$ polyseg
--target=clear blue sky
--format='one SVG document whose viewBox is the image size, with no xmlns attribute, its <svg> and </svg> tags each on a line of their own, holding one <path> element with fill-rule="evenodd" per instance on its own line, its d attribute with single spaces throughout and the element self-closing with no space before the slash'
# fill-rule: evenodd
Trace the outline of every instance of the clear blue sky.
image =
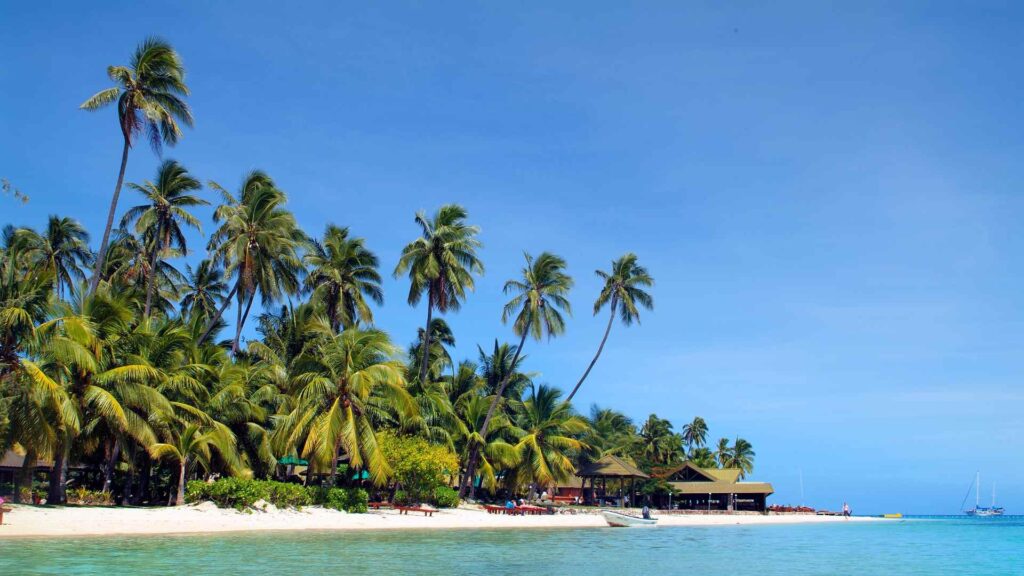
<svg viewBox="0 0 1024 576">
<path fill-rule="evenodd" d="M 40 226 L 48 213 L 76 216 L 99 238 L 121 151 L 113 110 L 89 115 L 76 106 L 107 83 L 105 66 L 124 62 L 145 34 L 163 35 L 177 47 L 187 64 L 196 124 L 177 148 L 165 151 L 199 176 L 235 188 L 245 170 L 262 167 L 290 194 L 290 206 L 310 233 L 334 221 L 365 237 L 390 273 L 402 245 L 415 236 L 413 213 L 449 202 L 463 203 L 483 230 L 487 273 L 461 312 L 448 318 L 458 339 L 458 356 L 476 356 L 476 345 L 513 337 L 499 320 L 502 282 L 519 271 L 522 250 L 560 252 L 576 277 L 575 314 L 563 339 L 528 345 L 529 367 L 555 386 L 570 388 L 595 349 L 605 320 L 589 313 L 599 285 L 592 272 L 626 251 L 636 251 L 657 278 L 656 309 L 638 328 L 615 327 L 604 355 L 579 396 L 583 409 L 593 402 L 621 409 L 640 421 L 653 411 L 679 425 L 698 414 L 709 420 L 712 437 L 743 435 L 757 450 L 755 478 L 775 483 L 775 502 L 797 503 L 802 468 L 807 504 L 837 508 L 847 499 L 858 512 L 955 512 L 976 470 L 999 483 L 1000 500 L 1012 511 L 1024 513 L 1024 427 L 1021 199 L 1023 10 L 1015 3 L 853 3 L 831 8 L 812 2 L 767 7 L 760 3 L 576 3 L 397 4 L 187 3 L 7 3 L 0 6 L 0 172 L 32 197 L 25 207 L 0 198 L 0 222 Z M 426 314 L 405 304 L 406 282 L 388 279 L 378 323 L 405 345 Z M 151 178 L 159 159 L 141 145 L 131 155 L 127 180 Z M 126 190 L 122 207 L 138 199 Z"/>
</svg>

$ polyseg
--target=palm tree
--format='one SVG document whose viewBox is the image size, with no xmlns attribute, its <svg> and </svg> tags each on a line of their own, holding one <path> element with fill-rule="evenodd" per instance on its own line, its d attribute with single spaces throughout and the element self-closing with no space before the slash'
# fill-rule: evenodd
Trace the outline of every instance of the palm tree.
<svg viewBox="0 0 1024 576">
<path fill-rule="evenodd" d="M 697 416 L 689 423 L 683 426 L 682 433 L 683 439 L 689 451 L 693 448 L 700 448 L 705 446 L 708 429 L 706 422 L 703 418 Z"/>
<path fill-rule="evenodd" d="M 672 462 L 676 457 L 681 449 L 678 436 L 672 432 L 672 423 L 666 419 L 659 418 L 652 413 L 641 428 L 640 435 L 642 443 L 642 453 L 651 463 L 664 465 Z"/>
<path fill-rule="evenodd" d="M 423 295 L 427 293 L 426 349 L 430 349 L 430 326 L 434 309 L 442 314 L 459 309 L 467 291 L 474 289 L 473 273 L 483 274 L 485 268 L 475 252 L 483 245 L 476 238 L 480 227 L 465 224 L 468 212 L 462 207 L 452 203 L 441 207 L 430 220 L 422 211 L 416 214 L 415 221 L 421 228 L 422 235 L 404 248 L 394 272 L 395 278 L 407 272 L 410 280 L 408 303 L 415 307 Z M 419 379 L 425 379 L 427 375 L 427 356 L 422 356 Z"/>
<path fill-rule="evenodd" d="M 755 453 L 750 443 L 744 439 L 737 437 L 733 445 L 728 451 L 723 468 L 735 468 L 740 470 L 739 479 L 745 478 L 747 474 L 751 473 L 753 469 Z"/>
<path fill-rule="evenodd" d="M 187 254 L 186 240 L 182 229 L 182 225 L 201 231 L 199 220 L 188 212 L 186 208 L 209 204 L 208 202 L 189 193 L 201 189 L 201 183 L 189 173 L 184 166 L 173 160 L 167 160 L 159 167 L 155 183 L 147 180 L 142 184 L 129 183 L 129 187 L 141 193 L 146 198 L 147 203 L 130 208 L 123 217 L 120 226 L 125 227 L 132 222 L 136 222 L 136 233 L 153 239 L 150 260 L 150 275 L 148 279 L 144 313 L 144 317 L 149 317 L 156 280 L 156 262 L 161 252 L 166 256 L 173 247 L 182 255 Z"/>
<path fill-rule="evenodd" d="M 186 315 L 192 315 L 197 314 L 205 320 L 210 318 L 224 301 L 227 288 L 222 270 L 214 265 L 212 261 L 204 258 L 194 271 L 191 266 L 186 265 L 188 280 L 181 300 L 182 312 Z"/>
<path fill-rule="evenodd" d="M 348 228 L 340 228 L 332 224 L 327 226 L 323 241 L 310 241 L 310 249 L 303 258 L 309 271 L 305 281 L 306 288 L 312 291 L 312 299 L 323 306 L 335 332 L 341 327 L 350 328 L 361 322 L 373 325 L 373 315 L 366 300 L 369 299 L 379 305 L 383 304 L 382 279 L 377 270 L 378 260 L 375 254 L 366 248 L 364 238 L 350 238 Z"/>
<path fill-rule="evenodd" d="M 456 437 L 458 448 L 458 453 L 464 456 L 474 449 L 479 453 L 478 473 L 481 477 L 481 485 L 492 491 L 497 487 L 496 469 L 517 465 L 519 461 L 519 454 L 515 446 L 508 442 L 509 437 L 515 437 L 518 430 L 512 427 L 505 414 L 500 413 L 493 418 L 490 424 L 487 437 L 480 433 L 489 407 L 487 396 L 468 395 L 458 405 L 458 420 Z"/>
<path fill-rule="evenodd" d="M 495 339 L 492 351 L 488 354 L 478 344 L 478 350 L 480 377 L 483 383 L 485 394 L 490 395 L 496 394 L 504 382 L 506 386 L 501 396 L 506 400 L 520 400 L 528 385 L 532 382 L 530 375 L 519 371 L 527 357 L 523 355 L 517 355 L 518 347 L 505 343 L 500 343 Z"/>
<path fill-rule="evenodd" d="M 383 331 L 350 328 L 337 335 L 326 334 L 295 362 L 293 382 L 295 386 L 297 408 L 281 419 L 276 438 L 277 452 L 287 454 L 300 443 L 303 457 L 330 466 L 332 485 L 336 477 L 339 450 L 344 449 L 353 468 L 361 469 L 365 466 L 374 482 L 379 484 L 385 481 L 392 471 L 378 448 L 372 421 L 371 395 L 378 394 L 385 396 L 391 406 L 402 415 L 410 416 L 415 413 L 415 403 L 406 390 L 402 364 L 394 358 L 398 351 Z"/>
<path fill-rule="evenodd" d="M 178 463 L 179 470 L 176 494 L 174 504 L 179 506 L 184 504 L 186 476 L 196 464 L 206 470 L 210 468 L 212 458 L 215 453 L 228 460 L 233 460 L 235 456 L 235 437 L 226 427 L 215 425 L 206 426 L 195 423 L 184 423 L 180 430 L 173 431 L 169 442 L 155 443 L 149 446 L 148 451 L 150 456 L 156 459 L 169 459 Z"/>
<path fill-rule="evenodd" d="M 431 377 L 420 382 L 421 386 L 428 381 L 436 381 L 440 379 L 445 368 L 454 364 L 448 349 L 455 346 L 455 337 L 450 327 L 443 318 L 432 318 L 428 335 L 423 327 L 417 328 L 417 339 L 409 346 L 408 353 L 410 360 L 407 377 L 410 382 L 416 380 L 417 373 L 421 365 L 424 347 L 430 342 L 427 354 L 428 374 Z"/>
<path fill-rule="evenodd" d="M 205 342 L 233 296 L 237 297 L 238 309 L 232 352 L 237 354 L 241 332 L 257 292 L 261 295 L 263 304 L 267 305 L 279 300 L 283 295 L 297 293 L 299 286 L 298 276 L 302 266 L 297 250 L 307 241 L 292 214 L 283 208 L 287 200 L 286 196 L 266 173 L 256 170 L 245 176 L 238 198 L 233 196 L 215 182 L 208 184 L 221 193 L 225 201 L 214 212 L 214 220 L 222 224 L 209 240 L 209 248 L 215 263 L 224 266 L 226 276 L 235 276 L 234 285 L 200 340 Z"/>
<path fill-rule="evenodd" d="M 719 467 L 726 468 L 731 457 L 731 448 L 729 445 L 729 440 L 726 438 L 720 438 L 717 443 L 717 447 L 713 454 Z"/>
<path fill-rule="evenodd" d="M 705 447 L 695 448 L 688 458 L 695 466 L 702 468 L 712 468 L 716 467 L 716 462 L 714 454 L 709 448 Z"/>
<path fill-rule="evenodd" d="M 624 454 L 630 452 L 639 443 L 632 420 L 624 414 L 609 408 L 600 408 L 594 404 L 591 409 L 591 415 L 589 419 L 590 429 L 586 438 L 586 442 L 591 450 L 589 455 L 594 461 L 608 454 Z"/>
<path fill-rule="evenodd" d="M 602 339 L 595 355 L 584 373 L 567 398 L 566 402 L 571 402 L 582 384 L 592 370 L 603 350 L 613 324 L 617 312 L 623 324 L 629 326 L 635 321 L 639 323 L 639 306 L 649 310 L 653 309 L 653 298 L 643 289 L 654 285 L 654 281 L 646 269 L 637 263 L 637 256 L 631 252 L 612 262 L 610 272 L 598 270 L 594 272 L 604 280 L 604 286 L 594 305 L 594 315 L 598 314 L 603 307 L 608 305 L 610 310 L 609 319 Z"/>
<path fill-rule="evenodd" d="M 564 332 L 565 324 L 560 310 L 571 314 L 571 305 L 566 297 L 574 282 L 565 271 L 567 262 L 559 256 L 544 251 L 536 259 L 525 253 L 526 266 L 522 270 L 522 280 L 510 280 L 505 283 L 504 293 L 516 295 L 504 306 L 502 317 L 503 323 L 513 319 L 513 330 L 521 338 L 510 364 L 516 367 L 528 334 L 539 340 L 546 334 L 549 339 Z M 486 437 L 490 421 L 515 371 L 509 371 L 496 389 L 481 430 L 481 435 Z M 460 491 L 460 497 L 464 497 L 467 491 L 472 492 L 471 479 L 474 475 L 479 451 L 472 450 L 468 460 L 466 477 Z"/>
<path fill-rule="evenodd" d="M 520 462 L 517 472 L 519 483 L 533 482 L 539 485 L 549 485 L 554 482 L 567 480 L 575 473 L 574 458 L 587 447 L 578 438 L 590 429 L 586 419 L 574 413 L 569 403 L 561 400 L 561 391 L 544 385 L 531 388 L 526 400 L 516 405 L 514 422 L 523 433 L 516 447 Z"/>
<path fill-rule="evenodd" d="M 110 233 L 113 225 L 130 149 L 135 138 L 145 129 L 151 145 L 158 154 L 163 144 L 174 146 L 182 135 L 180 123 L 191 127 L 193 120 L 190 109 L 183 97 L 190 93 L 185 81 L 185 70 L 180 58 L 171 45 L 160 39 L 151 37 L 144 40 L 136 49 L 128 66 L 108 66 L 107 75 L 116 85 L 98 92 L 83 103 L 79 108 L 94 111 L 117 101 L 118 122 L 124 139 L 119 173 L 114 190 L 90 288 L 93 293 L 99 282 L 99 275 L 104 266 Z"/>
<path fill-rule="evenodd" d="M 31 265 L 31 273 L 36 274 L 42 272 L 55 276 L 54 288 L 58 297 L 63 297 L 65 289 L 69 289 L 77 282 L 85 278 L 82 268 L 92 262 L 92 254 L 88 247 L 89 235 L 79 222 L 70 218 L 51 215 L 48 219 L 46 230 L 41 234 L 27 228 L 16 231 L 14 241 L 22 243 L 24 256 Z"/>
</svg>

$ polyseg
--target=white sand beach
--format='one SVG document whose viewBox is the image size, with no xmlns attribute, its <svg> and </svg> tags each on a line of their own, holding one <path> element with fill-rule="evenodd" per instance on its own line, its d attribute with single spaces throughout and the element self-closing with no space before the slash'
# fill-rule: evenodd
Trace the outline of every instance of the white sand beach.
<svg viewBox="0 0 1024 576">
<path fill-rule="evenodd" d="M 592 513 L 521 516 L 494 515 L 468 507 L 437 511 L 430 517 L 415 513 L 401 515 L 395 510 L 372 511 L 365 514 L 351 514 L 311 506 L 302 510 L 273 510 L 265 512 L 239 512 L 232 509 L 217 509 L 211 502 L 198 505 L 166 508 L 40 507 L 14 505 L 12 511 L 4 515 L 4 522 L 0 529 L 0 538 L 43 536 L 81 536 L 122 534 L 133 535 L 278 530 L 349 530 L 515 528 L 578 528 L 606 526 L 602 516 Z M 864 522 L 885 521 L 879 518 L 849 518 L 807 515 L 657 515 L 660 526 L 768 525 L 774 524 Z"/>
</svg>

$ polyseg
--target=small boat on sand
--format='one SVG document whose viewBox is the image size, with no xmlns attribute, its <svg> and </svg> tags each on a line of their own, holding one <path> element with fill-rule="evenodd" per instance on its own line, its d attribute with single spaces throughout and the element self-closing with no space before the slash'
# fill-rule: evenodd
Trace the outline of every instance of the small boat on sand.
<svg viewBox="0 0 1024 576">
<path fill-rule="evenodd" d="M 655 526 L 658 520 L 653 518 L 648 519 L 607 510 L 603 510 L 601 513 L 608 524 L 613 527 L 628 527 Z"/>
</svg>

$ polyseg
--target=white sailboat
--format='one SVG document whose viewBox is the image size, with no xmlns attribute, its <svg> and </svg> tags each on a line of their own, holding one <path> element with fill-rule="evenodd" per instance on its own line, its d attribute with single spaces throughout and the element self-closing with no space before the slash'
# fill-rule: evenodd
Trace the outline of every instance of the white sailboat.
<svg viewBox="0 0 1024 576">
<path fill-rule="evenodd" d="M 966 510 L 965 513 L 970 516 L 985 517 L 1002 516 L 1004 512 L 1004 508 L 995 506 L 995 483 L 993 483 L 992 494 L 992 501 L 990 507 L 980 507 L 980 472 L 978 472 L 975 479 L 976 497 L 976 503 L 974 508 Z"/>
</svg>

